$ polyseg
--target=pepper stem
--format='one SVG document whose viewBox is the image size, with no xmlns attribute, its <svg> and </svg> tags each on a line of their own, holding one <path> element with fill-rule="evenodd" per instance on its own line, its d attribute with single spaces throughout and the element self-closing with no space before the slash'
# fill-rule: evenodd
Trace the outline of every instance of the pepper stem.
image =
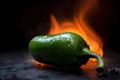
<svg viewBox="0 0 120 80">
<path fill-rule="evenodd" d="M 99 63 L 97 68 L 95 69 L 99 72 L 102 72 L 104 68 L 104 62 L 101 56 L 93 52 L 92 52 L 87 48 L 83 48 L 83 55 L 85 55 L 89 57 L 90 58 L 96 58 L 98 60 L 98 64 Z"/>
</svg>

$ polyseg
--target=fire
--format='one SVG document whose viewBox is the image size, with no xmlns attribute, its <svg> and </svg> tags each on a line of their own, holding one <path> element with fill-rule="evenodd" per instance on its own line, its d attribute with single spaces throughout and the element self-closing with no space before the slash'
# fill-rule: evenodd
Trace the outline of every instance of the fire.
<svg viewBox="0 0 120 80">
<path fill-rule="evenodd" d="M 58 23 L 53 15 L 51 15 L 52 26 L 49 32 L 49 34 L 55 34 L 65 32 L 73 32 L 78 34 L 82 36 L 88 44 L 90 46 L 90 50 L 97 53 L 101 56 L 103 55 L 102 47 L 102 43 L 100 39 L 94 31 L 88 26 L 87 27 L 87 23 L 86 25 L 82 19 L 80 19 L 80 23 L 78 19 L 77 20 L 76 18 L 74 23 L 70 22 L 63 22 L 62 24 L 58 24 Z"/>
<path fill-rule="evenodd" d="M 57 21 L 54 15 L 49 16 L 51 17 L 51 28 L 49 32 L 47 33 L 50 34 L 54 34 L 66 32 L 73 32 L 78 34 L 82 36 L 89 46 L 91 51 L 92 51 L 98 54 L 102 57 L 103 55 L 102 46 L 102 42 L 99 36 L 98 36 L 87 22 L 85 19 L 86 14 L 92 9 L 93 9 L 94 6 L 95 8 L 97 1 L 95 0 L 86 0 L 86 1 L 82 7 L 80 11 L 79 15 L 75 15 L 74 18 L 74 20 L 72 21 L 67 20 L 62 22 L 61 23 Z M 95 63 L 96 59 L 89 59 L 92 60 L 85 64 L 89 66 L 82 67 L 86 69 L 89 68 L 93 67 L 91 64 L 91 62 L 92 61 L 94 61 Z M 39 62 L 36 62 L 37 64 L 43 67 L 48 66 L 44 64 Z"/>
<path fill-rule="evenodd" d="M 73 32 L 78 34 L 82 36 L 89 46 L 91 51 L 92 51 L 100 55 L 101 56 L 103 56 L 102 46 L 102 42 L 100 38 L 91 28 L 87 22 L 86 22 L 84 17 L 85 17 L 87 13 L 90 9 L 96 2 L 89 2 L 92 1 L 96 1 L 94 0 L 87 0 L 85 4 L 79 14 L 81 15 L 79 15 L 74 17 L 74 18 L 73 22 L 67 21 L 61 22 L 63 23 L 58 23 L 56 19 L 52 14 L 51 17 L 51 28 L 49 32 L 49 34 L 55 34 L 65 32 Z"/>
</svg>

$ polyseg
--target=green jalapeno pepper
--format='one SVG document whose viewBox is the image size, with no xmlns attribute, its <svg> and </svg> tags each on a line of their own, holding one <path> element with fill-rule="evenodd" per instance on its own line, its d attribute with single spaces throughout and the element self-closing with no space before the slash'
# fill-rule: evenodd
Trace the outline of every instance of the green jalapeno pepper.
<svg viewBox="0 0 120 80">
<path fill-rule="evenodd" d="M 65 67 L 79 67 L 84 64 L 86 64 L 90 57 L 91 58 L 95 58 L 97 59 L 99 63 L 97 69 L 99 70 L 104 68 L 104 63 L 102 57 L 101 57 L 97 54 L 93 52 L 90 51 L 89 46 L 81 36 L 77 34 L 70 32 L 64 32 L 64 33 L 49 35 L 44 35 L 36 36 L 30 40 L 29 45 L 29 49 L 30 53 L 35 60 L 39 62 L 45 63 L 51 65 Z"/>
</svg>

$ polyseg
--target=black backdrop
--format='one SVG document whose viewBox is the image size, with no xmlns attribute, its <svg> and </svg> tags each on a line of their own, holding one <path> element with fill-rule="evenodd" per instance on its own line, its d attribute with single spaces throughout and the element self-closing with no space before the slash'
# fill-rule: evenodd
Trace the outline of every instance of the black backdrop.
<svg viewBox="0 0 120 80">
<path fill-rule="evenodd" d="M 1 2 L 1 17 L 0 36 L 0 52 L 11 51 L 24 49 L 28 48 L 28 44 L 30 39 L 34 36 L 36 35 L 47 34 L 48 31 L 50 27 L 50 15 L 51 13 L 55 14 L 58 18 L 66 18 L 71 19 L 71 18 L 73 15 L 74 9 L 76 9 L 75 6 L 77 1 L 81 1 L 79 0 L 37 0 L 26 1 L 20 0 L 15 0 L 13 1 L 5 1 Z M 104 43 L 104 49 L 109 50 L 111 50 L 119 52 L 120 39 L 119 38 L 120 31 L 119 30 L 119 13 L 120 15 L 119 8 L 119 4 L 117 0 L 99 0 L 99 9 L 97 13 L 94 13 L 90 19 L 90 22 L 94 29 L 101 37 Z"/>
</svg>

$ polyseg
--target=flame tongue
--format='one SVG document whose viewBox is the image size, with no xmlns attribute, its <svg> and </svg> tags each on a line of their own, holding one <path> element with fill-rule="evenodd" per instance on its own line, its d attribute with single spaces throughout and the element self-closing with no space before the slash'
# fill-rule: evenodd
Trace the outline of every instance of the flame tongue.
<svg viewBox="0 0 120 80">
<path fill-rule="evenodd" d="M 56 19 L 52 14 L 51 17 L 51 28 L 49 32 L 49 34 L 53 34 L 65 32 L 73 32 L 78 34 L 82 36 L 89 46 L 91 51 L 95 52 L 101 56 L 103 56 L 102 46 L 102 42 L 99 37 L 90 27 L 86 22 L 85 19 L 86 14 L 91 10 L 97 6 L 97 0 L 85 0 L 85 2 L 80 11 L 79 15 L 74 17 L 74 20 L 73 21 L 75 22 L 65 21 L 61 23 L 58 23 Z"/>
<path fill-rule="evenodd" d="M 80 12 L 78 16 L 76 15 L 74 18 L 73 22 L 67 21 L 63 21 L 62 23 L 58 23 L 56 19 L 52 14 L 51 17 L 51 28 L 49 32 L 49 34 L 54 34 L 66 32 L 73 32 L 78 34 L 82 36 L 89 46 L 91 51 L 92 51 L 100 55 L 101 56 L 103 56 L 102 46 L 102 42 L 98 35 L 90 28 L 89 24 L 86 23 L 85 18 L 86 14 L 91 10 L 93 10 L 93 7 L 94 9 L 97 3 L 97 0 L 85 0 L 85 2 L 80 11 Z M 90 61 L 85 65 L 87 66 L 83 66 L 83 68 L 88 69 L 90 66 L 90 68 L 93 67 L 91 63 L 91 61 Z M 44 67 L 47 66 L 42 64 L 42 63 L 35 63 L 41 65 Z M 96 59 L 91 59 L 94 60 L 96 61 Z"/>
<path fill-rule="evenodd" d="M 102 43 L 100 39 L 96 34 L 97 33 L 93 32 L 93 30 L 85 23 L 84 22 L 80 17 L 80 19 L 79 21 L 76 17 L 74 21 L 75 22 L 71 22 L 67 21 L 60 24 L 59 24 L 53 15 L 51 15 L 51 28 L 49 32 L 49 34 L 55 34 L 65 32 L 73 32 L 78 34 L 82 36 L 89 46 L 91 51 L 95 52 L 101 56 L 103 55 L 102 48 Z"/>
</svg>

